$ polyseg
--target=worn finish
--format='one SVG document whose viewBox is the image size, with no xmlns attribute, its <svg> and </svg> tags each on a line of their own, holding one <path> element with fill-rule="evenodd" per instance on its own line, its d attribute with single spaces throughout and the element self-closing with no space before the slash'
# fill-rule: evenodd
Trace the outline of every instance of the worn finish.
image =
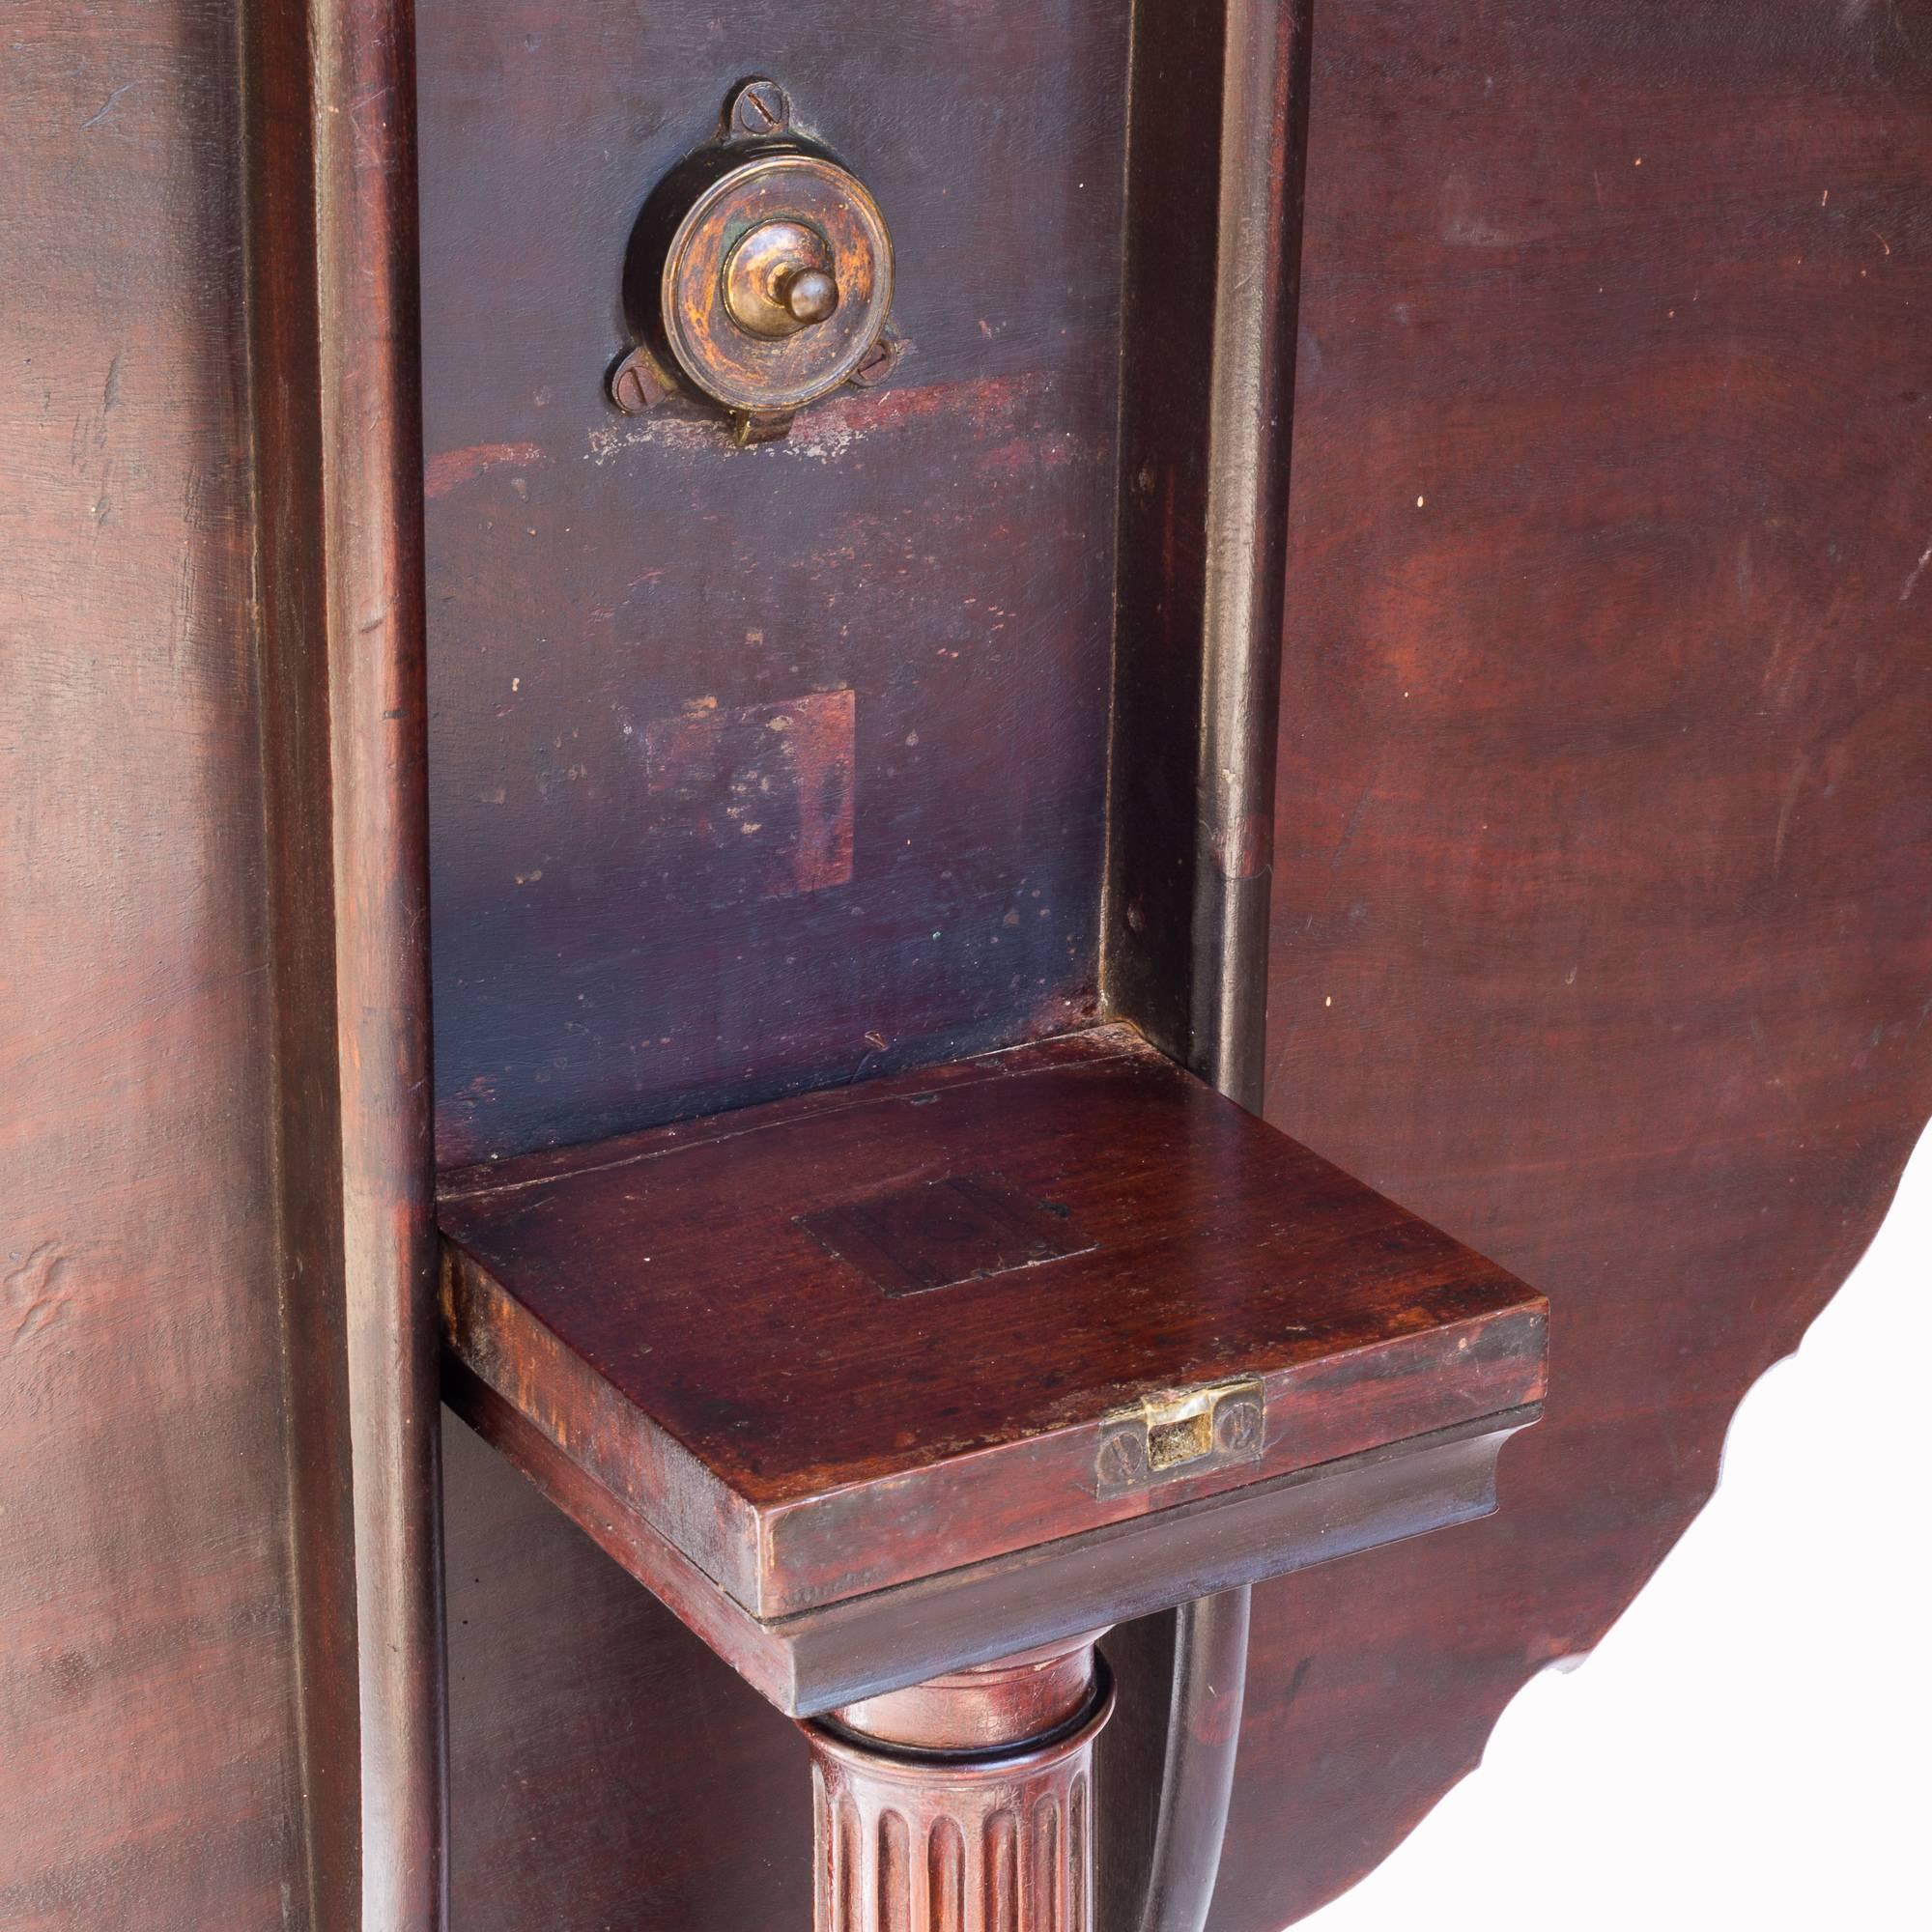
<svg viewBox="0 0 1932 1932">
<path fill-rule="evenodd" d="M 1102 1418 L 1094 1464 L 1097 1492 L 1103 1498 L 1115 1493 L 1135 1492 L 1174 1481 L 1192 1480 L 1213 1468 L 1236 1468 L 1262 1463 L 1267 1447 L 1267 1385 L 1264 1376 L 1248 1375 L 1218 1383 L 1194 1385 L 1176 1394 L 1154 1396 Z"/>
<path fill-rule="evenodd" d="M 446 1325 L 457 1358 L 757 1617 L 769 1620 L 1539 1401 L 1547 1310 L 1538 1294 L 1257 1122 L 1121 1028 L 456 1176 L 443 1188 Z M 798 1224 L 837 1208 L 989 1170 L 1009 1188 L 1084 1234 L 1084 1249 L 896 1297 Z M 1161 1456 L 1174 1397 L 1248 1378 L 1210 1419 L 1247 1441 L 1211 1435 L 1194 1460 Z M 1142 1401 L 1158 1406 L 1137 1436 L 1144 1463 L 1175 1465 L 1123 1480 L 1115 1411 Z"/>
<path fill-rule="evenodd" d="M 1730 1413 L 1752 1378 L 1795 1343 L 1874 1230 L 1932 1100 L 1932 441 L 1931 39 L 1923 11 L 1796 4 L 1450 10 L 1354 0 L 1322 10 L 1316 30 L 1271 960 L 1269 1118 L 1548 1290 L 1554 1311 L 1549 1419 L 1506 1454 L 1495 1520 L 1257 1591 L 1241 1772 L 1214 1921 L 1232 1932 L 1277 1927 L 1363 1872 L 1476 1758 L 1496 1713 L 1530 1671 L 1592 1646 L 1711 1492 Z"/>
<path fill-rule="evenodd" d="M 1909 615 L 1923 597 L 1919 405 L 1925 51 L 1897 9 L 1567 7 L 1446 14 L 1354 0 L 1319 23 L 1274 918 L 1274 1118 L 1559 1292 L 1558 1370 L 1589 1391 L 1556 1462 L 1516 1451 L 1536 1537 L 1493 1524 L 1270 1586 L 1261 1597 L 1236 1821 L 1213 1926 L 1264 1932 L 1357 1874 L 1472 1760 L 1494 1711 L 1534 1662 L 1592 1641 L 1702 1494 L 1731 1403 L 1850 1265 L 1932 1096 L 1923 1057 L 1926 732 Z M 429 465 L 433 514 L 464 512 L 446 581 L 452 657 L 446 900 L 474 1052 L 440 1103 L 451 1158 L 605 1132 L 825 1078 L 945 1050 L 933 1013 L 993 1010 L 960 976 L 939 1001 L 904 959 L 958 965 L 960 867 L 911 826 L 899 952 L 878 952 L 871 900 L 847 983 L 782 920 L 751 935 L 745 907 L 786 857 L 732 869 L 727 913 L 626 882 L 591 825 L 667 825 L 639 806 L 632 775 L 547 848 L 508 850 L 495 829 L 522 784 L 529 823 L 602 768 L 570 751 L 578 701 L 609 706 L 635 639 L 613 616 L 646 571 L 705 584 L 643 648 L 647 722 L 854 691 L 854 863 L 862 881 L 910 792 L 879 783 L 866 674 L 772 684 L 801 609 L 796 491 L 662 492 L 591 523 L 536 399 L 559 368 L 603 370 L 623 340 L 614 308 L 538 339 L 626 232 L 639 152 L 668 161 L 705 128 L 669 129 L 650 61 L 677 26 L 611 6 L 562 28 L 528 6 L 497 22 L 454 15 L 426 92 L 431 121 L 460 134 L 432 201 L 430 301 L 454 323 L 441 389 L 464 418 Z M 761 1706 L 462 1432 L 468 1566 L 452 1558 L 469 1817 L 459 1920 L 481 1929 L 556 1914 L 550 1847 L 572 1850 L 571 1924 L 639 1914 L 692 1927 L 802 1910 L 806 1823 Z M 1143 827 L 1208 825 L 1207 857 L 1173 868 L 1176 917 L 1140 918 L 1157 991 L 1196 1033 L 1194 986 L 1253 1004 L 1255 985 L 1197 933 L 1252 930 L 1270 833 L 1264 814 L 1218 816 L 1191 735 L 1165 727 L 1200 712 L 1199 615 L 1162 601 L 1205 577 L 1204 452 L 1177 468 L 1176 521 L 1123 508 L 1122 615 L 1196 655 L 1142 648 L 1146 744 L 1179 769 L 1122 769 L 1173 803 Z M 953 312 L 935 301 L 917 319 L 895 389 L 828 405 L 822 473 L 790 450 L 716 453 L 742 475 L 843 476 L 849 580 L 856 639 L 916 637 L 955 609 L 924 573 L 1024 574 L 1036 522 L 960 514 L 943 543 L 909 546 L 949 501 L 928 345 Z M 951 205 L 906 198 L 860 148 L 912 140 L 904 68 L 813 100 L 914 247 L 930 233 L 983 289 L 1004 227 L 961 183 L 1009 182 L 1056 208 L 1095 123 L 1072 105 L 1054 159 L 1035 112 L 1046 86 L 1087 96 L 1087 68 L 1009 62 L 1032 167 L 937 168 Z M 1138 131 L 1149 178 L 1185 194 L 1217 66 L 1199 57 L 1208 9 L 1143 14 L 1166 102 Z M 1179 214 L 1165 257 L 1156 197 L 1128 264 L 1134 316 L 1191 302 L 1165 339 L 1200 341 L 1208 222 Z M 713 1727 L 719 1781 L 690 1798 L 668 1786 L 622 1693 L 642 1689 Z M 1042 713 L 1005 672 L 973 689 L 1002 780 L 1041 769 Z M 1119 469 L 1132 491 L 1135 408 L 1197 438 L 1208 413 L 1180 355 L 1130 388 Z M 952 383 L 1014 376 L 1048 327 L 952 337 Z M 584 409 L 618 463 L 698 434 L 675 410 L 628 422 Z M 965 757 L 930 796 L 977 838 L 998 794 Z M 759 15 L 760 47 L 721 47 L 706 97 L 801 46 Z M 503 638 L 541 641 L 570 700 L 529 717 L 534 673 L 499 654 Z M 872 471 L 881 406 L 905 402 L 922 464 Z M 464 300 L 470 265 L 515 249 L 509 311 Z M 540 591 L 524 546 L 582 541 L 592 564 Z M 1163 1695 L 1163 1634 L 1136 1625 L 1108 1645 Z M 1138 1697 L 1101 1746 L 1158 1765 Z M 648 1024 L 694 984 L 718 993 L 691 1032 Z M 767 1866 L 733 1856 L 731 1821 L 771 1818 Z M 496 868 L 554 890 L 560 856 L 570 899 L 525 910 Z M 666 668 L 724 663 L 744 685 L 671 689 Z M 554 1595 L 588 1605 L 595 1634 L 558 1641 Z M 624 109 L 582 80 L 594 61 L 630 77 Z M 1037 29 L 976 15 L 990 45 Z M 1002 95 L 968 50 L 968 98 Z M 921 16 L 903 43 L 927 51 L 947 30 Z M 483 144 L 515 148 L 493 193 Z M 622 1818 L 593 1799 L 611 1787 L 640 1794 Z M 794 893 L 791 918 L 822 915 L 832 896 Z M 476 755 L 503 726 L 504 775 Z M 946 284 L 905 271 L 903 303 Z M 1130 1917 L 1133 1875 L 1102 1875 Z"/>
<path fill-rule="evenodd" d="M 811 11 L 763 0 L 724 21 L 632 0 L 600 0 L 566 16 L 529 0 L 483 10 L 431 0 L 420 15 L 438 1132 L 444 1163 L 568 1142 L 1065 1029 L 1094 1009 L 1114 571 L 1121 175 L 1128 9 L 1118 0 L 1062 0 L 1028 9 L 851 15 L 848 40 Z M 614 1568 L 460 1428 L 448 1488 L 454 1923 L 469 1932 L 542 1922 L 572 1932 L 628 1920 L 735 1927 L 809 1911 L 809 1785 L 794 1734 Z M 896 250 L 895 327 L 847 390 L 812 408 L 781 445 L 738 450 L 685 401 L 614 414 L 601 384 L 629 337 L 619 271 L 645 193 L 713 126 L 732 84 L 757 70 L 780 74 L 891 215 Z M 709 698 L 728 717 L 831 697 L 851 692 L 852 882 L 764 899 L 766 878 L 792 885 L 803 792 L 768 757 L 712 766 L 721 807 L 771 777 L 782 810 L 749 833 L 706 803 L 674 829 L 637 739 Z M 703 1775 L 671 1774 L 639 1709 L 645 1695 L 708 1737 Z M 1065 270 L 1043 278 L 1011 240 L 1025 231 Z M 574 1872 L 561 1900 L 550 1860 Z"/>
<path fill-rule="evenodd" d="M 0 225 L 0 1921 L 15 1932 L 119 1926 L 167 1932 L 275 1925 L 303 1908 L 304 1833 L 297 1730 L 267 1042 L 272 1036 L 258 709 L 253 654 L 240 60 L 233 9 L 186 0 L 75 8 L 26 0 L 6 16 L 7 212 Z"/>
<path fill-rule="evenodd" d="M 1078 1025 L 1095 1004 L 1113 568 L 1125 6 L 1115 0 L 913 14 L 885 35 L 861 21 L 865 59 L 822 14 L 779 0 L 735 8 L 723 28 L 701 11 L 603 0 L 563 16 L 532 0 L 480 9 L 429 0 L 420 19 L 438 1126 L 443 1164 L 594 1137 Z M 784 443 L 736 449 L 706 408 L 675 398 L 635 418 L 613 412 L 603 383 L 629 338 L 621 277 L 629 240 L 650 187 L 715 128 L 731 86 L 757 70 L 781 77 L 809 132 L 832 142 L 892 220 L 901 351 L 889 385 L 838 393 L 802 414 Z M 731 713 L 852 692 L 858 826 L 851 882 L 780 902 L 696 903 L 656 876 L 642 727 L 705 702 Z M 757 862 L 785 832 L 752 810 L 728 831 Z"/>
<path fill-rule="evenodd" d="M 700 702 L 672 717 L 644 722 L 636 733 L 642 784 L 638 828 L 643 874 L 659 893 L 720 914 L 843 886 L 852 879 L 857 753 L 855 694 L 841 690 L 727 711 Z"/>
<path fill-rule="evenodd" d="M 1032 1198 L 996 1173 L 931 1179 L 794 1217 L 794 1225 L 889 1296 L 926 1293 L 1092 1251 L 1097 1245 L 1073 1224 L 1070 1208 Z"/>
<path fill-rule="evenodd" d="M 412 28 L 408 0 L 278 0 L 248 14 L 250 259 L 265 775 L 275 1032 L 273 1141 L 280 1163 L 276 1214 L 289 1329 L 287 1379 L 312 1921 L 378 1932 L 430 1932 L 442 1918 L 444 1789 L 434 1232 L 431 1214 L 420 445 L 417 401 Z"/>
<path fill-rule="evenodd" d="M 969 1668 L 942 1674 L 903 1690 L 852 1702 L 828 1713 L 825 1724 L 882 1747 L 919 1753 L 984 1754 L 1015 1748 L 1077 1723 L 1096 1700 L 1094 1643 L 1102 1633 L 1090 1632 Z"/>
<path fill-rule="evenodd" d="M 446 1371 L 449 1404 L 600 1547 L 782 1712 L 805 1717 L 1120 1619 L 1125 1619 L 1471 1520 L 1494 1508 L 1493 1469 L 1503 1442 L 1541 1412 L 1535 1405 L 1194 1500 L 1164 1498 L 1159 1509 L 908 1583 L 764 1622 L 750 1613 L 641 1515 L 468 1369 L 453 1360 Z M 514 1578 L 524 1558 L 497 1561 Z"/>
</svg>

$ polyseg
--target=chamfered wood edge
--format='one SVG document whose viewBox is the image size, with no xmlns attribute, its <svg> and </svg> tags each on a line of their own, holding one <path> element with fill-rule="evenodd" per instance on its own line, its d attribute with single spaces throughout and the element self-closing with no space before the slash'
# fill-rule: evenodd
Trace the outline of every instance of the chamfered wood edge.
<svg viewBox="0 0 1932 1932">
<path fill-rule="evenodd" d="M 354 1925 L 361 1890 L 361 1783 L 353 1457 L 344 1419 L 351 1405 L 343 1210 L 343 1104 L 336 1027 L 335 899 L 314 884 L 330 876 L 332 804 L 321 517 L 320 323 L 314 269 L 316 190 L 312 79 L 298 6 L 277 4 L 242 11 L 250 355 L 256 600 L 271 999 L 272 1164 L 289 1506 L 308 1917 L 319 1929 Z"/>
<path fill-rule="evenodd" d="M 445 1357 L 443 1394 L 449 1406 L 610 1555 L 784 1713 L 803 1717 L 1076 1633 L 1488 1515 L 1495 1507 L 1495 1467 L 1504 1441 L 1541 1414 L 1541 1404 L 1527 1405 L 1364 1454 L 899 1586 L 764 1623 L 753 1616 L 640 1517 L 454 1357 Z M 1159 1576 L 1150 1557 L 1160 1548 Z"/>
<path fill-rule="evenodd" d="M 289 1428 L 291 1513 L 309 1923 L 345 1932 L 430 1932 L 443 1922 L 445 1769 L 433 1172 L 428 1067 L 426 766 L 412 10 L 409 0 L 276 0 L 243 12 L 255 539 L 275 1015 L 273 1148 Z"/>
</svg>

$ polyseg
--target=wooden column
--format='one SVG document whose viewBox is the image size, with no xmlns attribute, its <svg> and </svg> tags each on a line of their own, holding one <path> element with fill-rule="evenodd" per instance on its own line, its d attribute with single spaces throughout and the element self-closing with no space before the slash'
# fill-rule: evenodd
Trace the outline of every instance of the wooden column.
<svg viewBox="0 0 1932 1932">
<path fill-rule="evenodd" d="M 1094 1745 L 1113 1710 L 1111 1680 L 1090 1635 L 838 1709 L 829 1719 L 803 1724 L 813 1757 L 816 1932 L 1092 1932 L 1094 1921 Z"/>
</svg>

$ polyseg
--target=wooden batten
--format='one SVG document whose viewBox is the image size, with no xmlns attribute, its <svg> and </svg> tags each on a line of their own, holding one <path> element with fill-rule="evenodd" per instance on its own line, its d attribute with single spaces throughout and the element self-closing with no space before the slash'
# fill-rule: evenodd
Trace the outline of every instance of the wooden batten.
<svg viewBox="0 0 1932 1932">
<path fill-rule="evenodd" d="M 438 1384 L 431 1186 L 419 384 L 417 358 L 412 18 L 407 0 L 281 0 L 247 13 L 250 320 L 257 499 L 256 552 L 274 1024 L 275 1205 L 281 1255 L 310 1919 L 317 1928 L 429 1932 L 442 1921 L 444 1805 Z"/>
</svg>

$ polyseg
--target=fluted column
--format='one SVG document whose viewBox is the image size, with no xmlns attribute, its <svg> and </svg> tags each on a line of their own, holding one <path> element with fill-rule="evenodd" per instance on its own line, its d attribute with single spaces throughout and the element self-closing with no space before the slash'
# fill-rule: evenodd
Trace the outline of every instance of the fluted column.
<svg viewBox="0 0 1932 1932">
<path fill-rule="evenodd" d="M 1092 1932 L 1094 1912 L 1093 1746 L 1112 1710 L 1112 1683 L 1090 1636 L 849 1706 L 804 1727 L 811 1744 L 814 1780 L 816 1932 Z"/>
</svg>

